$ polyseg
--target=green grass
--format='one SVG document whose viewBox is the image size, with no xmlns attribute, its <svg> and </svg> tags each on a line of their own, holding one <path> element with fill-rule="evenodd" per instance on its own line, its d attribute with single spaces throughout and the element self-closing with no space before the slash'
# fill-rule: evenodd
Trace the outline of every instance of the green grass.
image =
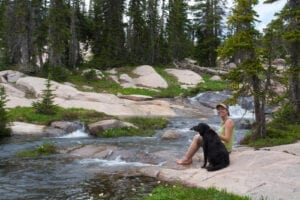
<svg viewBox="0 0 300 200">
<path fill-rule="evenodd" d="M 136 88 L 122 88 L 119 84 L 115 83 L 104 71 L 105 77 L 101 80 L 97 80 L 91 79 L 91 81 L 84 76 L 80 76 L 80 72 L 69 77 L 69 81 L 76 85 L 78 89 L 84 91 L 88 91 L 82 86 L 88 86 L 92 87 L 94 92 L 100 92 L 116 94 L 120 93 L 126 95 L 137 94 L 150 96 L 158 98 L 170 98 L 182 95 L 188 96 L 196 94 L 200 92 L 209 91 L 219 91 L 228 87 L 225 81 L 210 81 L 209 79 L 212 75 L 202 74 L 201 75 L 206 82 L 198 84 L 196 88 L 182 89 L 176 78 L 172 75 L 171 75 L 164 71 L 167 67 L 173 67 L 171 66 L 155 66 L 154 68 L 167 82 L 169 87 L 165 89 L 155 90 Z M 125 73 L 134 78 L 138 76 L 131 72 L 136 68 L 132 66 L 126 66 L 124 67 L 117 68 L 118 75 Z"/>
<path fill-rule="evenodd" d="M 256 139 L 255 141 L 251 139 L 251 134 L 248 134 L 245 138 L 243 142 L 243 144 L 247 144 L 247 145 L 255 148 L 268 147 L 289 144 L 296 142 L 300 139 L 300 124 L 283 124 L 269 123 L 267 126 L 267 136 L 263 138 Z"/>
<path fill-rule="evenodd" d="M 155 188 L 154 189 L 150 195 L 143 198 L 141 199 L 146 200 L 250 200 L 250 197 L 244 196 L 240 196 L 230 193 L 226 192 L 225 190 L 221 190 L 221 191 L 214 188 L 202 189 L 204 188 L 189 188 L 181 186 L 176 185 L 174 186 L 168 186 L 160 185 Z"/>
<path fill-rule="evenodd" d="M 56 114 L 52 115 L 39 114 L 31 107 L 16 107 L 8 111 L 9 121 L 18 121 L 36 124 L 45 125 L 49 125 L 53 121 L 80 121 L 88 124 L 94 122 L 103 120 L 117 118 L 115 117 L 106 115 L 106 114 L 90 110 L 80 109 L 74 108 L 66 109 L 59 107 Z M 152 136 L 155 134 L 155 130 L 162 129 L 167 126 L 168 122 L 165 118 L 157 117 L 151 118 L 137 117 L 132 118 L 126 118 L 122 120 L 129 122 L 133 124 L 138 128 L 127 127 L 121 128 L 113 128 L 97 134 L 100 137 L 106 137 L 141 136 Z"/>
<path fill-rule="evenodd" d="M 289 105 L 285 105 L 272 116 L 272 121 L 267 124 L 266 127 L 266 135 L 265 137 L 254 140 L 252 139 L 251 134 L 252 133 L 247 134 L 247 135 L 243 141 L 243 144 L 257 148 L 275 146 L 294 143 L 300 140 L 300 117 L 298 113 L 295 113 L 295 109 L 294 109 Z"/>
<path fill-rule="evenodd" d="M 137 128 L 130 127 L 114 128 L 109 129 L 103 132 L 100 132 L 96 135 L 99 137 L 105 137 L 103 138 L 112 137 L 124 137 L 135 136 L 150 137 L 154 135 L 156 130 L 162 129 L 166 127 L 168 123 L 168 121 L 164 118 L 157 117 L 155 118 L 149 118 L 136 117 L 132 118 L 128 118 L 123 120 L 131 123 L 134 124 Z"/>
<path fill-rule="evenodd" d="M 49 142 L 45 142 L 40 146 L 39 146 L 32 150 L 24 150 L 16 153 L 17 156 L 20 157 L 36 157 L 45 156 L 57 153 L 55 144 Z"/>
<path fill-rule="evenodd" d="M 66 121 L 74 121 L 78 120 L 87 123 L 95 122 L 96 121 L 101 121 L 99 120 L 104 119 L 113 118 L 105 114 L 90 110 L 80 109 L 74 108 L 66 109 L 59 107 L 56 114 L 52 115 L 39 114 L 35 112 L 35 110 L 31 107 L 17 107 L 8 110 L 8 114 L 10 122 L 11 121 L 20 121 L 30 123 L 46 125 L 53 121 L 65 120 Z"/>
</svg>

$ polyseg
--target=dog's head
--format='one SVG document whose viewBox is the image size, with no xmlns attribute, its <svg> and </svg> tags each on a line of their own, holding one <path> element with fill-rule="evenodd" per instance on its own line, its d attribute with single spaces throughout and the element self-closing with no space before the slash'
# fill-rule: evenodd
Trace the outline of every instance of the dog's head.
<svg viewBox="0 0 300 200">
<path fill-rule="evenodd" d="M 202 137 L 203 135 L 203 134 L 207 133 L 210 129 L 211 128 L 207 125 L 209 124 L 203 123 L 199 123 L 198 125 L 194 126 L 189 130 L 192 130 L 198 132 Z"/>
</svg>

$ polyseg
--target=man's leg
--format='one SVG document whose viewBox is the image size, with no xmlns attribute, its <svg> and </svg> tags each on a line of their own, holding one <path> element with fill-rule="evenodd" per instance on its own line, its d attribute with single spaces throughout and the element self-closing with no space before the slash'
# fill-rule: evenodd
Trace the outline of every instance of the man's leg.
<svg viewBox="0 0 300 200">
<path fill-rule="evenodd" d="M 187 165 L 192 163 L 192 159 L 195 154 L 201 146 L 202 142 L 202 139 L 200 135 L 198 134 L 194 136 L 192 141 L 188 149 L 188 150 L 185 155 L 182 159 L 176 160 L 176 163 L 182 165 Z"/>
</svg>

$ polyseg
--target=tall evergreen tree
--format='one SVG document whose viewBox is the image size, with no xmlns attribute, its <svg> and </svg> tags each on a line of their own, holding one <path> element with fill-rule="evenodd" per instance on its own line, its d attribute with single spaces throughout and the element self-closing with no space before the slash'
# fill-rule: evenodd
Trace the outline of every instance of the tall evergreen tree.
<svg viewBox="0 0 300 200">
<path fill-rule="evenodd" d="M 53 93 L 53 91 L 55 90 L 51 89 L 52 84 L 51 83 L 51 77 L 49 74 L 45 84 L 45 88 L 42 92 L 42 98 L 40 101 L 34 102 L 32 104 L 33 108 L 34 108 L 36 113 L 42 114 L 49 115 L 55 114 L 57 111 L 57 107 L 54 103 L 54 100 L 55 96 Z"/>
<path fill-rule="evenodd" d="M 158 63 L 158 59 L 159 55 L 158 56 L 159 50 L 159 25 L 158 4 L 158 0 L 148 0 L 147 7 L 147 14 L 146 19 L 149 36 L 149 44 L 147 58 L 147 63 L 151 64 Z"/>
<path fill-rule="evenodd" d="M 49 65 L 52 67 L 61 67 L 66 66 L 67 61 L 66 63 L 67 57 L 66 55 L 68 42 L 70 39 L 70 29 L 69 25 L 68 20 L 70 17 L 70 9 L 68 9 L 66 2 L 63 0 L 51 0 L 50 2 L 49 13 L 47 20 L 48 24 L 48 47 Z"/>
<path fill-rule="evenodd" d="M 284 8 L 280 13 L 280 17 L 284 24 L 284 28 L 282 36 L 286 42 L 286 47 L 289 55 L 290 73 L 290 102 L 288 102 L 292 105 L 294 112 L 294 119 L 300 119 L 300 57 L 299 53 L 300 45 L 300 11 L 299 13 L 300 7 L 300 0 L 288 0 Z M 272 3 L 278 0 L 265 0 L 265 3 Z"/>
<path fill-rule="evenodd" d="M 80 5 L 82 1 L 80 0 L 71 0 L 70 3 L 71 14 L 70 17 L 70 33 L 71 35 L 69 43 L 69 49 L 68 62 L 68 66 L 75 68 L 76 65 L 79 64 L 80 60 L 81 60 L 80 47 L 79 36 L 80 38 L 79 22 L 79 15 L 81 15 L 80 10 Z"/>
<path fill-rule="evenodd" d="M 168 43 L 170 54 L 172 59 L 179 60 L 180 60 L 191 54 L 192 40 L 191 42 L 188 38 L 188 33 L 187 31 L 189 28 L 190 23 L 187 16 L 188 6 L 187 1 L 185 0 L 169 0 L 169 14 L 167 22 Z"/>
<path fill-rule="evenodd" d="M 43 9 L 44 1 L 40 0 L 28 0 L 24 1 L 18 0 L 13 1 L 2 1 L 2 6 L 1 35 L 3 39 L 2 45 L 4 48 L 3 55 L 6 60 L 7 64 L 19 65 L 22 70 L 29 72 L 35 72 L 38 59 L 42 57 L 42 48 L 46 45 L 45 40 L 46 35 L 42 30 L 42 26 L 45 14 L 45 10 Z M 43 45 L 39 43 L 42 41 Z M 41 40 L 38 38 L 44 38 Z"/>
<path fill-rule="evenodd" d="M 232 16 L 229 17 L 228 23 L 234 26 L 235 28 L 233 35 L 225 41 L 224 45 L 219 50 L 219 55 L 224 58 L 235 57 L 237 68 L 231 71 L 228 78 L 232 81 L 231 85 L 236 92 L 235 95 L 236 98 L 243 95 L 249 95 L 253 96 L 254 100 L 255 123 L 253 133 L 253 138 L 256 139 L 260 137 L 264 137 L 266 135 L 265 106 L 265 98 L 266 94 L 262 85 L 265 78 L 265 71 L 260 62 L 258 45 L 259 33 L 255 28 L 256 14 L 253 7 L 258 4 L 258 0 L 234 0 L 235 6 L 234 5 Z"/>
<path fill-rule="evenodd" d="M 92 25 L 92 29 L 91 33 L 90 40 L 92 51 L 95 55 L 99 55 L 102 50 L 104 41 L 104 9 L 103 4 L 104 6 L 104 0 L 91 0 L 90 3 L 89 16 L 91 19 Z"/>
<path fill-rule="evenodd" d="M 133 62 L 138 64 L 145 63 L 147 59 L 148 55 L 149 41 L 149 34 L 147 26 L 147 22 L 146 13 L 147 4 L 146 0 L 130 0 L 129 2 L 128 15 L 129 19 L 128 21 L 127 40 L 127 44 L 129 52 L 130 58 Z"/>
<path fill-rule="evenodd" d="M 126 56 L 125 41 L 125 37 L 123 17 L 125 7 L 124 4 L 124 0 L 94 0 L 93 3 L 94 7 L 93 20 L 94 28 L 95 28 L 93 36 L 93 50 L 95 54 L 98 64 L 104 66 L 116 66 L 122 63 Z"/>
<path fill-rule="evenodd" d="M 6 1 L 8 0 L 0 0 L 0 67 L 1 69 L 2 65 L 5 65 L 7 61 L 7 51 L 5 39 L 5 14 L 7 2 Z"/>
<path fill-rule="evenodd" d="M 197 44 L 195 48 L 195 57 L 200 65 L 211 67 L 217 66 L 216 65 L 217 54 L 216 49 L 220 44 L 222 37 L 222 20 L 225 13 L 225 8 L 226 0 L 195 0 L 196 4 L 192 6 L 192 10 L 194 14 L 193 20 L 194 24 L 193 26 L 196 30 L 195 31 L 195 39 L 197 40 Z"/>
<path fill-rule="evenodd" d="M 158 50 L 157 55 L 158 63 L 162 63 L 164 64 L 169 62 L 170 60 L 170 56 L 168 52 L 168 41 L 166 28 L 166 24 L 165 22 L 167 18 L 166 0 L 162 0 L 161 3 L 161 8 L 160 6 L 161 13 L 159 21 L 159 28 L 158 45 Z"/>
<path fill-rule="evenodd" d="M 7 98 L 4 87 L 0 87 L 0 138 L 2 137 L 9 136 L 11 132 L 11 130 L 7 127 L 8 123 L 8 118 L 7 113 L 5 109 L 6 101 L 7 103 Z"/>
</svg>

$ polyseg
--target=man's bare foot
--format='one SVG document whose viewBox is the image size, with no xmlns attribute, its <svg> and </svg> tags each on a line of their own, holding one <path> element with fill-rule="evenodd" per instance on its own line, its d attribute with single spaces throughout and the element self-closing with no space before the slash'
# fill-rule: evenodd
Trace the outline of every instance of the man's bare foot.
<svg viewBox="0 0 300 200">
<path fill-rule="evenodd" d="M 192 164 L 192 159 L 182 158 L 183 159 L 176 160 L 176 163 L 179 165 L 187 165 Z"/>
</svg>

